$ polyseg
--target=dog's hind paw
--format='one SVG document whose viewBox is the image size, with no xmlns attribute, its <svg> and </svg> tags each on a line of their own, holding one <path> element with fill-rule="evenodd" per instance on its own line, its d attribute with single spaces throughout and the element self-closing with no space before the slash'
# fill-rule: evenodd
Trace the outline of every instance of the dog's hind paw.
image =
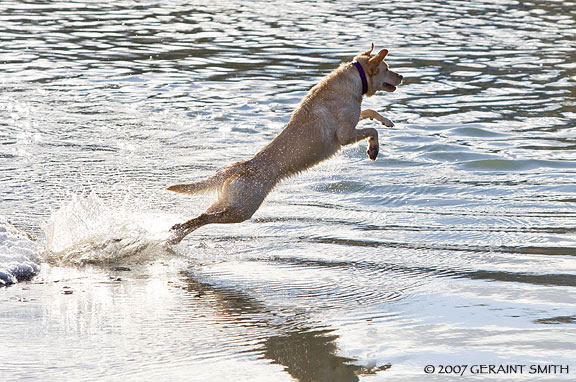
<svg viewBox="0 0 576 382">
<path fill-rule="evenodd" d="M 168 244 L 173 245 L 175 245 L 181 242 L 182 240 L 186 235 L 185 230 L 186 226 L 186 222 L 181 224 L 176 224 L 171 227 L 169 231 L 170 236 L 169 236 L 167 240 L 166 240 Z"/>
<path fill-rule="evenodd" d="M 176 245 L 180 243 L 182 240 L 184 238 L 178 235 L 174 235 L 167 239 L 167 244 L 172 245 Z"/>
<path fill-rule="evenodd" d="M 180 243 L 186 235 L 184 231 L 180 230 L 172 230 L 171 228 L 170 232 L 171 234 L 166 241 L 168 244 L 172 245 L 176 245 Z"/>
<path fill-rule="evenodd" d="M 172 232 L 176 231 L 180 231 L 184 229 L 185 227 L 185 223 L 181 223 L 183 224 L 176 224 L 171 227 L 170 230 Z"/>
</svg>

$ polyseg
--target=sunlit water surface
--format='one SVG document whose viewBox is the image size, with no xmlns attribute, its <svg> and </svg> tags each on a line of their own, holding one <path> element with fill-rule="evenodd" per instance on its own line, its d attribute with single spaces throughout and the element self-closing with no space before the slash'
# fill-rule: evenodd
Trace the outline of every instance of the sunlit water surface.
<svg viewBox="0 0 576 382">
<path fill-rule="evenodd" d="M 425 365 L 544 364 L 571 365 L 570 374 L 539 375 L 540 380 L 572 379 L 575 373 L 576 313 L 576 128 L 576 4 L 568 1 L 485 1 L 432 2 L 238 2 L 151 1 L 77 2 L 1 1 L 0 12 L 0 277 L 4 284 L 35 277 L 0 290 L 0 376 L 7 380 L 357 381 L 450 381 L 451 376 L 424 373 Z M 297 104 L 311 86 L 342 62 L 367 49 L 371 41 L 390 50 L 388 63 L 406 79 L 397 92 L 373 96 L 364 103 L 396 122 L 395 129 L 380 128 L 381 154 L 374 164 L 365 156 L 365 142 L 348 148 L 329 161 L 278 186 L 251 221 L 236 225 L 203 227 L 173 249 L 165 243 L 170 225 L 199 214 L 215 196 L 182 196 L 163 191 L 166 186 L 207 176 L 232 162 L 250 157 L 283 128 Z M 511 380 L 509 375 L 484 375 L 475 380 Z"/>
</svg>

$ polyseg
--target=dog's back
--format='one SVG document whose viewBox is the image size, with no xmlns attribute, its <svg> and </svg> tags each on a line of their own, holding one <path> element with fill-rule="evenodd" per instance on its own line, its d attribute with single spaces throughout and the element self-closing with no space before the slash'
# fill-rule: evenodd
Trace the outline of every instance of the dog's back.
<svg viewBox="0 0 576 382">
<path fill-rule="evenodd" d="M 355 102 L 346 102 L 349 93 L 354 93 L 354 80 L 343 64 L 311 89 L 294 112 L 285 128 L 267 145 L 250 160 L 239 162 L 220 170 L 212 177 L 192 183 L 175 185 L 168 187 L 170 191 L 189 194 L 207 192 L 221 187 L 225 180 L 243 171 L 257 172 L 266 170 L 264 175 L 268 177 L 276 177 L 275 182 L 303 171 L 336 154 L 341 148 L 336 136 L 336 127 L 342 124 L 343 120 L 355 126 L 360 116 L 360 105 L 361 99 Z"/>
<path fill-rule="evenodd" d="M 311 89 L 293 113 L 289 122 L 281 133 L 250 160 L 259 164 L 257 166 L 276 166 L 278 171 L 278 178 L 282 179 L 303 171 L 336 154 L 341 147 L 336 135 L 337 127 L 345 124 L 356 125 L 360 117 L 361 97 L 350 97 L 356 90 L 355 81 L 347 67 L 343 64 Z"/>
</svg>

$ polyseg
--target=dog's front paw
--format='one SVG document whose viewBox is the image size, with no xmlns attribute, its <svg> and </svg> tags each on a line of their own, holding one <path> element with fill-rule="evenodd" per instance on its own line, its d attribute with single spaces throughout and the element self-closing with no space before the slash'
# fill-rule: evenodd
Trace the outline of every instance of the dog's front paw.
<svg viewBox="0 0 576 382">
<path fill-rule="evenodd" d="M 375 119 L 381 123 L 383 125 L 387 127 L 394 127 L 394 123 L 389 119 L 383 116 L 376 112 L 375 113 L 374 111 L 375 115 L 369 119 Z"/>
<path fill-rule="evenodd" d="M 394 127 L 394 123 L 389 119 L 385 117 L 382 117 L 382 119 L 380 121 L 382 124 L 388 127 Z"/>
<path fill-rule="evenodd" d="M 372 161 L 375 161 L 379 152 L 379 145 L 370 145 L 367 151 L 366 152 L 369 157 Z"/>
</svg>

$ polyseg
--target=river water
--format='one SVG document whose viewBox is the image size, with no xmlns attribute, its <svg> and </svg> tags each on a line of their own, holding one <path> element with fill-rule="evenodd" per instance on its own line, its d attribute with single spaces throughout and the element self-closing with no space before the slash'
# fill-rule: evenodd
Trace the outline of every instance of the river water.
<svg viewBox="0 0 576 382">
<path fill-rule="evenodd" d="M 0 2 L 0 280 L 14 285 L 0 289 L 0 376 L 7 380 L 134 381 L 322 381 L 547 380 L 574 380 L 576 331 L 576 3 L 565 1 L 476 0 L 383 2 L 175 1 L 7 1 Z M 169 185 L 202 178 L 235 161 L 249 158 L 280 131 L 307 90 L 342 62 L 369 48 L 371 42 L 390 51 L 387 63 L 406 78 L 397 91 L 368 98 L 363 103 L 395 121 L 395 129 L 380 128 L 381 153 L 375 164 L 367 158 L 365 142 L 347 148 L 334 158 L 278 186 L 251 220 L 237 225 L 202 227 L 174 248 L 165 244 L 168 227 L 203 212 L 215 195 L 183 196 L 163 191 Z M 478 365 L 525 365 L 510 374 Z M 463 377 L 440 373 L 441 365 L 461 366 Z M 528 374 L 531 365 L 560 367 Z"/>
</svg>

